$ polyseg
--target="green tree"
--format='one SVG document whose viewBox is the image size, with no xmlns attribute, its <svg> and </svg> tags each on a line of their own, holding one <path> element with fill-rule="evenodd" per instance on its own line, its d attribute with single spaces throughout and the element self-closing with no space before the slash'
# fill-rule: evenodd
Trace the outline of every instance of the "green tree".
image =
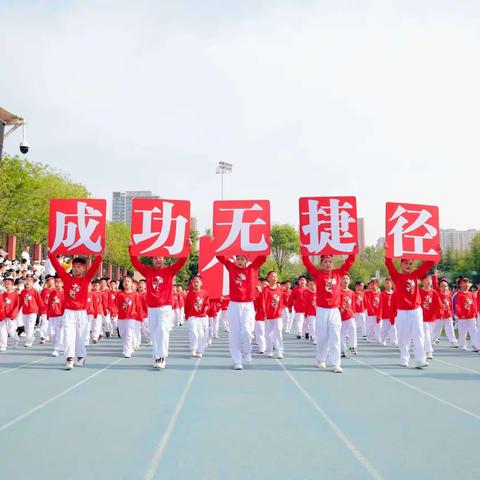
<svg viewBox="0 0 480 480">
<path fill-rule="evenodd" d="M 107 225 L 106 240 L 106 251 L 104 257 L 105 261 L 122 267 L 131 268 L 131 263 L 128 250 L 130 239 L 130 228 L 123 223 L 119 222 L 112 222 Z"/>
<path fill-rule="evenodd" d="M 273 225 L 271 231 L 271 256 L 274 261 L 276 266 L 276 270 L 280 275 L 284 274 L 286 269 L 288 268 L 293 256 L 299 252 L 300 244 L 298 231 L 293 226 L 289 225 Z"/>
</svg>

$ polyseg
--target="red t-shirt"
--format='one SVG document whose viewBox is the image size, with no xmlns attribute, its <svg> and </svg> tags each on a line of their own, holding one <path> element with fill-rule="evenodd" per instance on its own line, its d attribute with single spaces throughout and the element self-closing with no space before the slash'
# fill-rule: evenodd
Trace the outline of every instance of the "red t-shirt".
<svg viewBox="0 0 480 480">
<path fill-rule="evenodd" d="M 455 297 L 455 305 L 456 315 L 458 319 L 473 319 L 477 317 L 477 307 L 476 300 L 472 292 L 468 291 L 466 292 L 458 291 Z"/>
<path fill-rule="evenodd" d="M 439 318 L 441 308 L 441 304 L 439 296 L 437 292 L 432 288 L 428 291 L 420 288 L 421 304 L 423 315 L 423 322 L 432 322 Z"/>
<path fill-rule="evenodd" d="M 228 308 L 228 307 L 230 300 L 228 296 L 224 297 L 223 296 L 220 302 L 221 309 L 222 311 L 226 311 Z"/>
<path fill-rule="evenodd" d="M 137 320 L 139 311 L 139 303 L 138 294 L 135 292 L 130 292 L 120 291 L 116 297 L 116 304 L 118 312 L 118 320 Z"/>
<path fill-rule="evenodd" d="M 262 291 L 258 291 L 258 289 L 256 289 L 255 294 L 256 295 L 254 299 L 253 303 L 255 314 L 255 320 L 260 321 L 264 321 L 265 319 L 265 313 L 264 302 L 263 298 Z"/>
<path fill-rule="evenodd" d="M 120 292 L 116 290 L 114 291 L 110 290 L 110 299 L 109 304 L 110 312 L 111 316 L 118 316 L 118 309 L 116 301 L 116 298 L 119 293 Z"/>
<path fill-rule="evenodd" d="M 343 275 L 348 272 L 354 263 L 356 256 L 354 255 L 349 255 L 342 266 L 340 268 L 327 272 L 322 271 L 315 267 L 308 256 L 302 256 L 302 260 L 307 270 L 316 282 L 316 303 L 318 307 L 325 308 L 340 308 L 340 280 Z"/>
<path fill-rule="evenodd" d="M 378 316 L 381 294 L 381 290 L 375 292 L 368 290 L 365 293 L 364 300 L 368 316 L 373 316 L 377 317 Z"/>
<path fill-rule="evenodd" d="M 266 320 L 274 320 L 282 317 L 283 303 L 283 290 L 281 286 L 277 284 L 275 288 L 272 289 L 268 284 L 262 291 L 263 302 Z"/>
<path fill-rule="evenodd" d="M 308 316 L 316 316 L 316 291 L 313 291 L 307 288 L 306 288 L 304 293 L 305 309 L 305 315 Z"/>
<path fill-rule="evenodd" d="M 377 318 L 379 320 L 389 320 L 392 325 L 394 325 L 397 314 L 397 308 L 396 295 L 395 291 L 389 292 L 385 290 L 381 292 L 380 301 Z"/>
<path fill-rule="evenodd" d="M 65 300 L 64 290 L 58 290 L 54 289 L 49 295 L 47 310 L 47 314 L 48 318 L 59 317 L 63 316 L 65 308 L 64 306 Z"/>
<path fill-rule="evenodd" d="M 258 256 L 245 268 L 240 268 L 232 261 L 223 256 L 217 256 L 217 259 L 228 269 L 230 282 L 229 284 L 230 291 L 229 293 L 230 301 L 237 302 L 252 302 L 255 297 L 255 290 L 258 279 L 258 270 L 266 260 L 266 256 Z"/>
<path fill-rule="evenodd" d="M 216 317 L 219 311 L 219 301 L 216 299 L 210 299 L 209 303 L 209 307 L 207 313 L 208 317 L 214 318 L 215 317 Z"/>
<path fill-rule="evenodd" d="M 362 313 L 366 311 L 366 308 L 364 302 L 364 292 L 359 292 L 355 291 L 354 294 L 354 312 L 357 313 Z"/>
<path fill-rule="evenodd" d="M 20 307 L 20 297 L 17 291 L 9 292 L 3 292 L 2 296 L 6 318 L 11 320 L 15 319 L 18 314 Z"/>
<path fill-rule="evenodd" d="M 42 314 L 46 314 L 47 312 L 49 300 L 49 295 L 56 289 L 52 287 L 53 288 L 44 288 L 41 292 L 41 296 L 44 306 L 41 311 L 40 313 Z"/>
<path fill-rule="evenodd" d="M 25 288 L 20 295 L 20 303 L 22 307 L 22 314 L 39 314 L 44 307 L 43 301 L 38 291 L 34 288 L 27 289 Z"/>
<path fill-rule="evenodd" d="M 297 284 L 292 291 L 289 298 L 289 306 L 290 310 L 294 309 L 296 313 L 305 313 L 306 309 L 305 298 L 305 291 L 308 289 L 305 287 L 301 287 Z"/>
<path fill-rule="evenodd" d="M 201 289 L 197 292 L 190 288 L 187 293 L 185 300 L 185 317 L 187 320 L 192 317 L 207 317 L 207 313 L 209 308 L 210 303 L 208 294 L 205 290 Z"/>
<path fill-rule="evenodd" d="M 354 292 L 350 290 L 340 290 L 340 306 L 339 308 L 341 316 L 341 321 L 346 321 L 354 318 Z"/>
<path fill-rule="evenodd" d="M 284 289 L 283 292 L 283 302 L 284 308 L 288 308 L 290 312 L 292 309 L 290 305 L 290 299 L 292 292 L 292 290 L 290 289 Z"/>
</svg>

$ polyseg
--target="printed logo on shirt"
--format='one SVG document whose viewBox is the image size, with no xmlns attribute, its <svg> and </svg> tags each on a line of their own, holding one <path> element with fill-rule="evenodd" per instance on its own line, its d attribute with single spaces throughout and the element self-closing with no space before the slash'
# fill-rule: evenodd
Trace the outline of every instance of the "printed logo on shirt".
<svg viewBox="0 0 480 480">
<path fill-rule="evenodd" d="M 377 308 L 379 306 L 380 298 L 379 296 L 375 296 L 373 300 L 373 304 L 374 308 Z"/>
<path fill-rule="evenodd" d="M 127 312 L 129 308 L 132 304 L 132 300 L 129 298 L 125 298 L 124 303 L 123 301 L 122 307 L 123 311 Z"/>
<path fill-rule="evenodd" d="M 11 300 L 10 298 L 6 298 L 5 300 L 5 304 L 7 305 L 11 304 Z"/>
<path fill-rule="evenodd" d="M 428 296 L 424 299 L 423 305 L 422 305 L 424 309 L 429 310 L 430 306 L 432 302 L 432 298 Z"/>
<path fill-rule="evenodd" d="M 76 295 L 80 290 L 80 285 L 76 284 L 73 284 L 69 292 L 70 297 L 74 299 L 75 299 Z"/>
<path fill-rule="evenodd" d="M 337 282 L 336 278 L 331 278 L 326 281 L 325 288 L 326 291 L 331 293 L 335 287 L 337 283 Z"/>
<path fill-rule="evenodd" d="M 341 311 L 347 311 L 351 304 L 351 298 L 347 296 L 346 295 L 343 299 L 342 305 L 341 309 L 343 310 Z"/>
<path fill-rule="evenodd" d="M 164 283 L 164 281 L 163 277 L 159 276 L 155 276 L 155 279 L 153 283 L 153 286 L 155 290 L 158 290 L 160 286 Z"/>
<path fill-rule="evenodd" d="M 276 307 L 278 305 L 280 298 L 280 296 L 276 294 L 272 296 L 271 305 L 272 307 Z"/>
<path fill-rule="evenodd" d="M 471 298 L 467 298 L 465 299 L 464 308 L 466 310 L 470 310 L 470 309 L 473 304 L 473 302 Z"/>
<path fill-rule="evenodd" d="M 26 294 L 24 298 L 24 303 L 28 303 L 27 304 L 34 298 L 31 296 L 32 295 Z"/>
<path fill-rule="evenodd" d="M 199 297 L 196 297 L 194 307 L 195 311 L 200 312 L 202 311 L 203 303 L 203 299 L 201 296 L 197 296 Z"/>
<path fill-rule="evenodd" d="M 412 293 L 414 289 L 415 285 L 415 281 L 412 279 L 408 279 L 406 283 L 406 289 L 408 293 Z"/>
<path fill-rule="evenodd" d="M 236 278 L 236 284 L 241 285 L 242 285 L 243 282 L 246 281 L 247 276 L 243 273 L 239 273 Z"/>
</svg>

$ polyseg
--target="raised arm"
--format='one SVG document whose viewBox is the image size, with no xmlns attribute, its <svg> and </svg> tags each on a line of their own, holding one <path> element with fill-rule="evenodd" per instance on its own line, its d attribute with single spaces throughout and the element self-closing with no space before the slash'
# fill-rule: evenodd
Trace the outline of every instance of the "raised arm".
<svg viewBox="0 0 480 480">
<path fill-rule="evenodd" d="M 86 274 L 85 277 L 89 283 L 91 281 L 97 272 L 100 264 L 102 261 L 102 255 L 101 257 L 100 255 L 95 257 L 95 259 Z"/>
<path fill-rule="evenodd" d="M 216 256 L 217 260 L 221 263 L 230 271 L 231 266 L 232 268 L 233 263 L 232 261 L 224 256 Z"/>
<path fill-rule="evenodd" d="M 69 275 L 65 270 L 61 264 L 59 262 L 55 254 L 54 254 L 50 252 L 48 254 L 48 258 L 49 258 L 51 262 L 53 267 L 62 280 L 65 281 L 65 277 L 69 277 Z"/>
<path fill-rule="evenodd" d="M 398 276 L 398 271 L 394 263 L 393 264 L 393 259 L 386 257 L 385 258 L 385 264 L 390 275 L 392 279 Z"/>
<path fill-rule="evenodd" d="M 431 261 L 423 261 L 415 271 L 416 277 L 420 278 L 427 274 L 429 270 L 433 268 L 435 266 L 435 262 Z"/>
<path fill-rule="evenodd" d="M 131 245 L 129 248 L 129 253 L 132 264 L 133 267 L 145 277 L 149 274 L 151 267 L 145 265 L 140 261 L 138 257 L 133 255 L 131 251 Z"/>
<path fill-rule="evenodd" d="M 307 255 L 302 255 L 302 261 L 304 265 L 311 276 L 316 277 L 318 270 L 311 261 L 309 256 Z"/>
<path fill-rule="evenodd" d="M 177 259 L 176 262 L 168 267 L 172 272 L 173 276 L 174 275 L 183 268 L 187 260 L 187 257 L 181 257 Z"/>
<path fill-rule="evenodd" d="M 259 255 L 261 256 L 257 256 L 253 261 L 251 265 L 253 269 L 254 268 L 257 269 L 261 267 L 266 261 L 267 257 L 263 255 Z"/>
<path fill-rule="evenodd" d="M 347 274 L 352 267 L 355 261 L 356 257 L 356 255 L 354 254 L 350 254 L 339 269 L 340 271 Z"/>
</svg>

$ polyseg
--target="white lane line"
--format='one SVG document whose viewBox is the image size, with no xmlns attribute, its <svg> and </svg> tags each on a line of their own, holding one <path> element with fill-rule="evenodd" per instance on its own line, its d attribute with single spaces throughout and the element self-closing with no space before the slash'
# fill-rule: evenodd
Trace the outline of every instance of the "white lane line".
<svg viewBox="0 0 480 480">
<path fill-rule="evenodd" d="M 0 371 L 0 375 L 2 375 L 13 371 L 24 367 L 26 366 L 35 364 L 40 362 L 49 358 L 54 358 L 50 356 L 45 356 L 47 357 L 42 357 L 36 360 L 23 364 L 19 365 L 19 366 L 2 371 Z"/>
<path fill-rule="evenodd" d="M 461 366 L 453 363 L 442 360 L 436 357 L 434 357 L 434 363 L 440 362 L 441 363 L 460 369 L 476 374 L 480 374 L 480 371 Z"/>
<path fill-rule="evenodd" d="M 278 360 L 277 361 L 289 378 L 301 392 L 314 409 L 321 415 L 324 420 L 330 427 L 337 436 L 345 445 L 353 455 L 371 476 L 374 480 L 381 480 L 382 478 L 380 474 L 349 438 L 332 419 L 319 405 L 301 385 L 284 365 L 283 363 Z"/>
<path fill-rule="evenodd" d="M 0 427 L 0 433 L 12 426 L 53 402 L 58 399 L 64 396 L 75 389 L 97 376 L 112 366 L 120 362 L 122 359 L 121 357 L 113 362 L 89 376 L 54 396 L 45 401 L 21 415 L 6 423 Z"/>
<path fill-rule="evenodd" d="M 198 368 L 200 362 L 200 358 L 198 358 L 191 373 L 187 383 L 178 402 L 174 411 L 171 416 L 166 429 L 162 436 L 151 460 L 149 468 L 144 477 L 144 480 L 153 480 L 160 464 L 161 458 L 169 440 L 175 425 L 177 419 L 185 402 L 187 396 L 189 392 Z"/>
<path fill-rule="evenodd" d="M 370 368 L 384 376 L 388 377 L 397 382 L 405 386 L 410 389 L 422 394 L 452 408 L 480 421 L 480 416 L 470 411 L 451 402 L 422 389 L 406 382 L 383 371 L 356 358 L 351 358 L 356 362 L 369 368 Z"/>
</svg>

